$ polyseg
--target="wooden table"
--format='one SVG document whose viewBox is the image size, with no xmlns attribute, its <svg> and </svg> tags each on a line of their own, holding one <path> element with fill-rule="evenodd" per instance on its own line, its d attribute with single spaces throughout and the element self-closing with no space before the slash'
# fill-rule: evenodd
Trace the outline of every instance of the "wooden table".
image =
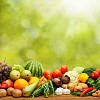
<svg viewBox="0 0 100 100">
<path fill-rule="evenodd" d="M 13 98 L 12 96 L 8 96 L 6 97 L 0 98 L 0 100 L 100 100 L 100 98 L 98 97 L 86 96 L 88 97 L 82 97 L 69 95 L 65 95 L 59 96 L 54 95 L 52 96 L 52 95 L 47 98 L 44 98 L 43 96 L 32 98 L 26 98 L 22 97 L 18 98 Z"/>
</svg>

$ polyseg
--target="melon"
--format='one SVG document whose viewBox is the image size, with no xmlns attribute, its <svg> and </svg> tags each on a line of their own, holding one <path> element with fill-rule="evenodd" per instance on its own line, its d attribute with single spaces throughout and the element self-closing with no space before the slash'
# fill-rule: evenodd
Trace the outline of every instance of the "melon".
<svg viewBox="0 0 100 100">
<path fill-rule="evenodd" d="M 29 61 L 25 63 L 23 67 L 24 67 L 25 70 L 29 70 L 32 74 L 32 75 L 37 77 L 40 78 L 43 76 L 44 69 L 42 65 L 37 61 Z"/>
</svg>

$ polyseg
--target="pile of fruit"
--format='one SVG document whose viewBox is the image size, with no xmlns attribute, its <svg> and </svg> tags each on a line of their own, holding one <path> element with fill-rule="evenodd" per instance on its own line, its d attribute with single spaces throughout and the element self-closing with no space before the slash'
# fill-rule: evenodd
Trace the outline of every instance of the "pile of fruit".
<svg viewBox="0 0 100 100">
<path fill-rule="evenodd" d="M 89 96 L 100 97 L 100 69 L 92 68 L 94 67 L 89 68 L 77 67 L 74 68 L 70 71 L 68 71 L 68 67 L 65 65 L 63 65 L 59 68 L 61 69 L 56 69 L 53 71 L 48 70 L 44 70 L 43 66 L 38 62 L 36 61 L 27 61 L 23 66 L 15 64 L 12 67 L 8 65 L 4 62 L 0 62 L 0 97 L 10 96 L 17 97 L 37 97 L 41 95 L 42 95 L 47 98 L 48 97 L 52 94 L 59 95 L 74 95 L 82 97 L 85 96 Z"/>
<path fill-rule="evenodd" d="M 4 62 L 0 62 L 0 83 L 4 81 L 9 78 L 9 74 L 11 70 L 11 66 L 9 66 Z"/>
</svg>

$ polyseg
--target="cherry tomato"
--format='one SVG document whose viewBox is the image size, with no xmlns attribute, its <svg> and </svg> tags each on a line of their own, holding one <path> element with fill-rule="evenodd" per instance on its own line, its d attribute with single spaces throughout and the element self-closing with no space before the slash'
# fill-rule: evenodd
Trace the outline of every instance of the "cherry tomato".
<svg viewBox="0 0 100 100">
<path fill-rule="evenodd" d="M 57 69 L 58 70 L 54 70 L 52 74 L 52 77 L 55 78 L 60 77 L 62 75 L 61 71 Z"/>
<path fill-rule="evenodd" d="M 46 70 L 44 73 L 44 77 L 49 80 L 52 78 L 52 72 L 50 70 Z"/>
<path fill-rule="evenodd" d="M 68 72 L 68 67 L 66 65 L 62 65 L 60 69 L 63 75 L 65 72 Z"/>
</svg>

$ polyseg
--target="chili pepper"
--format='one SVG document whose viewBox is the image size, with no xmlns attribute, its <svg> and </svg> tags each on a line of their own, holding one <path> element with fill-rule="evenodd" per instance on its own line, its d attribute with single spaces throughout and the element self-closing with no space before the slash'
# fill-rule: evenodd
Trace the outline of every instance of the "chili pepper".
<svg viewBox="0 0 100 100">
<path fill-rule="evenodd" d="M 84 90 L 80 95 L 81 97 L 85 95 L 87 93 L 93 90 L 95 88 L 91 87 L 89 87 L 85 89 Z"/>
<path fill-rule="evenodd" d="M 85 94 L 85 96 L 91 96 L 92 94 L 93 92 L 94 94 L 97 90 L 98 89 L 93 89 L 93 90 Z"/>
</svg>

